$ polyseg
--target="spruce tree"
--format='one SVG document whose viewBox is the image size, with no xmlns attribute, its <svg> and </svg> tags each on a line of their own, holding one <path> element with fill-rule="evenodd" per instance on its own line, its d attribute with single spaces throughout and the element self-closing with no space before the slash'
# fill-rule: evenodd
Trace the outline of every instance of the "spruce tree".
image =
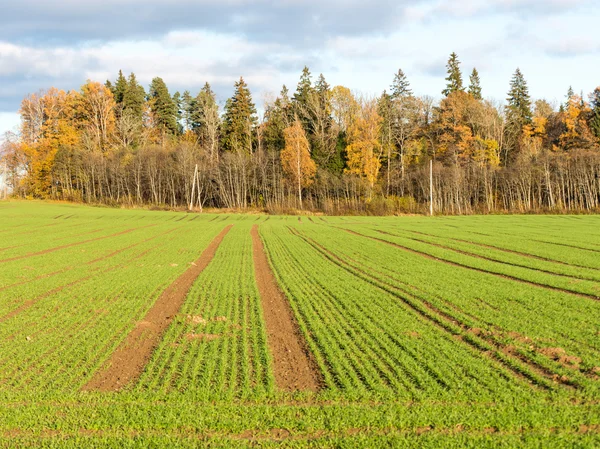
<svg viewBox="0 0 600 449">
<path fill-rule="evenodd" d="M 146 95 L 145 91 L 142 85 L 138 83 L 134 73 L 131 73 L 128 78 L 126 87 L 122 103 L 123 113 L 127 113 L 141 122 L 142 122 Z"/>
<path fill-rule="evenodd" d="M 399 69 L 395 76 L 392 84 L 390 87 L 391 91 L 390 95 L 391 99 L 396 99 L 402 97 L 412 96 L 414 94 L 410 88 L 410 84 L 405 74 L 402 69 Z"/>
<path fill-rule="evenodd" d="M 462 75 L 460 68 L 460 62 L 456 53 L 454 51 L 450 56 L 447 65 L 447 69 L 448 77 L 446 78 L 447 84 L 446 88 L 442 92 L 443 95 L 447 97 L 452 93 L 459 91 L 464 91 Z"/>
<path fill-rule="evenodd" d="M 115 83 L 111 90 L 113 94 L 115 102 L 119 105 L 123 103 L 124 98 L 127 88 L 127 81 L 122 72 L 122 70 L 119 70 L 119 74 Z"/>
<path fill-rule="evenodd" d="M 318 96 L 319 100 L 319 107 L 324 110 L 328 110 L 329 94 L 330 90 L 330 86 L 327 82 L 323 74 L 320 74 L 318 79 L 315 85 L 315 90 Z"/>
<path fill-rule="evenodd" d="M 150 88 L 149 95 L 150 108 L 154 119 L 156 128 L 163 133 L 168 134 L 176 134 L 178 130 L 177 113 L 177 107 L 174 100 L 169 93 L 167 86 L 161 78 L 157 77 L 152 80 Z"/>
<path fill-rule="evenodd" d="M 224 150 L 228 151 L 253 153 L 253 138 L 254 128 L 257 122 L 256 109 L 252 99 L 250 91 L 242 77 L 234 86 L 235 89 L 233 97 L 227 100 L 225 107 L 225 112 L 223 120 L 223 137 L 222 142 Z"/>
<path fill-rule="evenodd" d="M 590 96 L 590 103 L 591 111 L 589 119 L 589 126 L 592 132 L 597 139 L 600 139 L 600 87 L 597 87 L 594 91 Z"/>
<path fill-rule="evenodd" d="M 519 68 L 516 69 L 510 84 L 510 88 L 507 99 L 507 120 L 510 124 L 514 124 L 521 127 L 532 122 L 531 99 L 528 90 L 527 84 Z"/>
<path fill-rule="evenodd" d="M 470 76 L 470 84 L 468 88 L 468 93 L 472 95 L 476 100 L 482 100 L 482 92 L 480 82 L 480 78 L 478 72 L 476 68 L 474 68 Z"/>
<path fill-rule="evenodd" d="M 264 118 L 265 125 L 263 133 L 263 138 L 267 149 L 279 152 L 285 147 L 284 130 L 291 125 L 294 120 L 293 112 L 291 109 L 291 105 L 289 97 L 289 91 L 284 84 L 280 94 L 274 102 L 266 107 Z"/>
<path fill-rule="evenodd" d="M 313 90 L 311 76 L 312 78 L 309 68 L 305 66 L 303 69 L 300 79 L 298 83 L 296 91 L 293 98 L 295 102 L 301 105 L 306 105 Z"/>
</svg>

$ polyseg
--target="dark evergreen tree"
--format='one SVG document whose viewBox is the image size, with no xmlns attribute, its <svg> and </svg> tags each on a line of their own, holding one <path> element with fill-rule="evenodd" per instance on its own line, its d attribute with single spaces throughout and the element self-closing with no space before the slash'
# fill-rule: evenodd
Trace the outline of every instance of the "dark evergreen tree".
<svg viewBox="0 0 600 449">
<path fill-rule="evenodd" d="M 167 86 L 161 78 L 157 77 L 152 80 L 148 99 L 156 128 L 163 133 L 168 134 L 176 134 L 178 131 L 177 110 L 177 106 L 169 93 Z"/>
<path fill-rule="evenodd" d="M 315 89 L 314 89 L 317 94 L 318 98 L 318 105 L 321 110 L 326 114 L 328 114 L 329 104 L 329 100 L 330 86 L 327 82 L 323 74 L 320 74 L 318 79 L 315 85 Z"/>
<path fill-rule="evenodd" d="M 519 68 L 517 68 L 511 81 L 509 93 L 508 93 L 506 110 L 508 123 L 517 125 L 521 127 L 527 124 L 531 123 L 533 114 L 531 107 L 532 105 L 527 84 Z"/>
<path fill-rule="evenodd" d="M 227 100 L 225 107 L 225 112 L 223 120 L 222 145 L 225 151 L 243 152 L 252 153 L 254 140 L 254 129 L 257 122 L 256 109 L 252 100 L 251 93 L 242 77 L 234 86 L 235 89 L 233 97 Z"/>
<path fill-rule="evenodd" d="M 280 152 L 285 146 L 284 130 L 292 124 L 293 120 L 293 113 L 289 96 L 289 92 L 286 86 L 284 85 L 278 97 L 272 104 L 267 106 L 265 110 L 264 118 L 265 125 L 263 134 L 263 138 L 267 149 L 273 151 Z"/>
<path fill-rule="evenodd" d="M 111 88 L 116 103 L 120 106 L 123 102 L 124 98 L 127 88 L 127 80 L 124 76 L 121 70 L 120 70 L 116 81 L 112 89 Z"/>
<path fill-rule="evenodd" d="M 476 100 L 482 100 L 482 91 L 480 82 L 480 78 L 478 72 L 476 68 L 474 68 L 470 76 L 470 84 L 468 88 L 468 93 L 472 95 Z"/>
<path fill-rule="evenodd" d="M 447 65 L 447 71 L 448 75 L 446 78 L 447 84 L 446 88 L 442 92 L 442 94 L 447 97 L 452 93 L 459 91 L 464 91 L 462 75 L 460 68 L 460 62 L 456 53 L 454 51 L 450 56 Z"/>
<path fill-rule="evenodd" d="M 310 95 L 313 91 L 310 69 L 306 65 L 303 69 L 296 91 L 293 98 L 294 102 L 302 106 L 308 104 Z"/>
<path fill-rule="evenodd" d="M 597 87 L 590 96 L 590 105 L 591 111 L 589 119 L 589 126 L 592 132 L 597 139 L 600 139 L 600 87 Z"/>
<path fill-rule="evenodd" d="M 524 126 L 531 124 L 533 115 L 532 110 L 532 103 L 529 94 L 527 84 L 519 68 L 516 69 L 511 81 L 505 111 L 506 122 L 504 152 L 502 156 L 505 163 L 514 162 L 519 154 L 522 147 L 522 138 Z"/>
<path fill-rule="evenodd" d="M 405 74 L 402 69 L 399 69 L 394 78 L 392 85 L 390 86 L 391 92 L 390 96 L 392 100 L 397 98 L 411 96 L 414 94 L 410 88 L 410 84 Z"/>
<path fill-rule="evenodd" d="M 123 113 L 126 113 L 137 119 L 141 122 L 143 121 L 144 105 L 145 103 L 146 93 L 142 85 L 138 83 L 134 73 L 131 73 L 128 78 L 122 104 Z"/>
</svg>

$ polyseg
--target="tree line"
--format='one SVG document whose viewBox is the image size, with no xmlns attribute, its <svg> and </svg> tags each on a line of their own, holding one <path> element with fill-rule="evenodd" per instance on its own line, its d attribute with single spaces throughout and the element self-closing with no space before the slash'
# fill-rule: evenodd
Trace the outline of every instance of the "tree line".
<svg viewBox="0 0 600 449">
<path fill-rule="evenodd" d="M 249 88 L 242 77 L 235 83 L 233 96 L 220 108 L 215 94 L 208 82 L 195 96 L 188 92 L 171 94 L 163 79 L 154 77 L 147 92 L 133 73 L 105 83 L 87 81 L 78 92 L 53 88 L 26 96 L 21 103 L 21 131 L 5 140 L 2 156 L 13 195 L 20 197 L 46 198 L 116 205 L 149 205 L 174 208 L 184 207 L 257 208 L 278 212 L 306 209 L 331 213 L 419 213 L 428 210 L 431 197 L 435 212 L 456 214 L 504 211 L 590 211 L 600 209 L 600 87 L 586 97 L 569 89 L 563 103 L 556 107 L 543 99 L 532 101 L 524 75 L 517 68 L 510 82 L 505 105 L 484 99 L 478 71 L 474 68 L 465 84 L 458 56 L 453 52 L 448 59 L 446 86 L 439 101 L 429 96 L 415 96 L 405 72 L 398 70 L 389 88 L 377 97 L 362 96 L 343 86 L 330 87 L 322 73 L 315 80 L 306 66 L 293 93 L 284 85 L 276 99 L 266 103 L 260 118 Z"/>
</svg>

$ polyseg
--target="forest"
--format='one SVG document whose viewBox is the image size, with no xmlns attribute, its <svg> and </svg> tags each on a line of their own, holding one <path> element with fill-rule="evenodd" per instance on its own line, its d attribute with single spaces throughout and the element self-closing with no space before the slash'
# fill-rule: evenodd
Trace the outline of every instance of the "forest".
<svg viewBox="0 0 600 449">
<path fill-rule="evenodd" d="M 103 83 L 88 80 L 78 92 L 52 88 L 28 95 L 21 103 L 21 131 L 4 139 L 1 156 L 8 185 L 14 197 L 62 200 L 116 206 L 148 206 L 177 209 L 227 208 L 231 210 L 258 209 L 275 213 L 295 213 L 302 210 L 332 214 L 370 214 L 426 213 L 447 214 L 514 212 L 588 212 L 600 210 L 600 87 L 587 95 L 569 90 L 560 106 L 541 99 L 531 99 L 524 74 L 517 68 L 509 84 L 505 103 L 485 99 L 477 69 L 464 80 L 458 55 L 449 55 L 445 90 L 435 96 L 416 96 L 403 70 L 390 77 L 391 85 L 379 96 L 366 96 L 342 86 L 330 86 L 322 74 L 315 78 L 306 66 L 293 93 L 284 85 L 276 99 L 266 102 L 259 117 L 250 89 L 242 77 L 235 83 L 233 94 L 222 107 L 208 82 L 196 95 L 187 91 L 171 93 L 162 78 L 154 78 L 147 92 L 133 73 Z"/>
</svg>

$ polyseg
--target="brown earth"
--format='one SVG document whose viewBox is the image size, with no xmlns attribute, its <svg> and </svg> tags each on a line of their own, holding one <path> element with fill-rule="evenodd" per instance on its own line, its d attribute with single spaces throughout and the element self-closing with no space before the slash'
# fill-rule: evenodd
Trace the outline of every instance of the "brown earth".
<svg viewBox="0 0 600 449">
<path fill-rule="evenodd" d="M 279 289 L 266 255 L 263 244 L 258 232 L 258 225 L 253 225 L 251 232 L 253 243 L 253 255 L 256 280 L 260 295 L 267 331 L 268 342 L 273 361 L 273 367 L 276 384 L 279 389 L 286 391 L 304 390 L 317 391 L 323 383 L 322 376 L 297 323 L 287 299 Z"/>
<path fill-rule="evenodd" d="M 196 279 L 212 260 L 221 242 L 233 225 L 229 225 L 216 237 L 197 260 L 179 277 L 168 287 L 164 291 L 143 319 L 138 323 L 112 355 L 110 359 L 103 368 L 96 372 L 94 376 L 82 389 L 86 391 L 94 390 L 105 391 L 116 391 L 121 389 L 137 379 L 142 372 L 163 334 L 175 317 L 184 302 L 189 290 Z"/>
</svg>

